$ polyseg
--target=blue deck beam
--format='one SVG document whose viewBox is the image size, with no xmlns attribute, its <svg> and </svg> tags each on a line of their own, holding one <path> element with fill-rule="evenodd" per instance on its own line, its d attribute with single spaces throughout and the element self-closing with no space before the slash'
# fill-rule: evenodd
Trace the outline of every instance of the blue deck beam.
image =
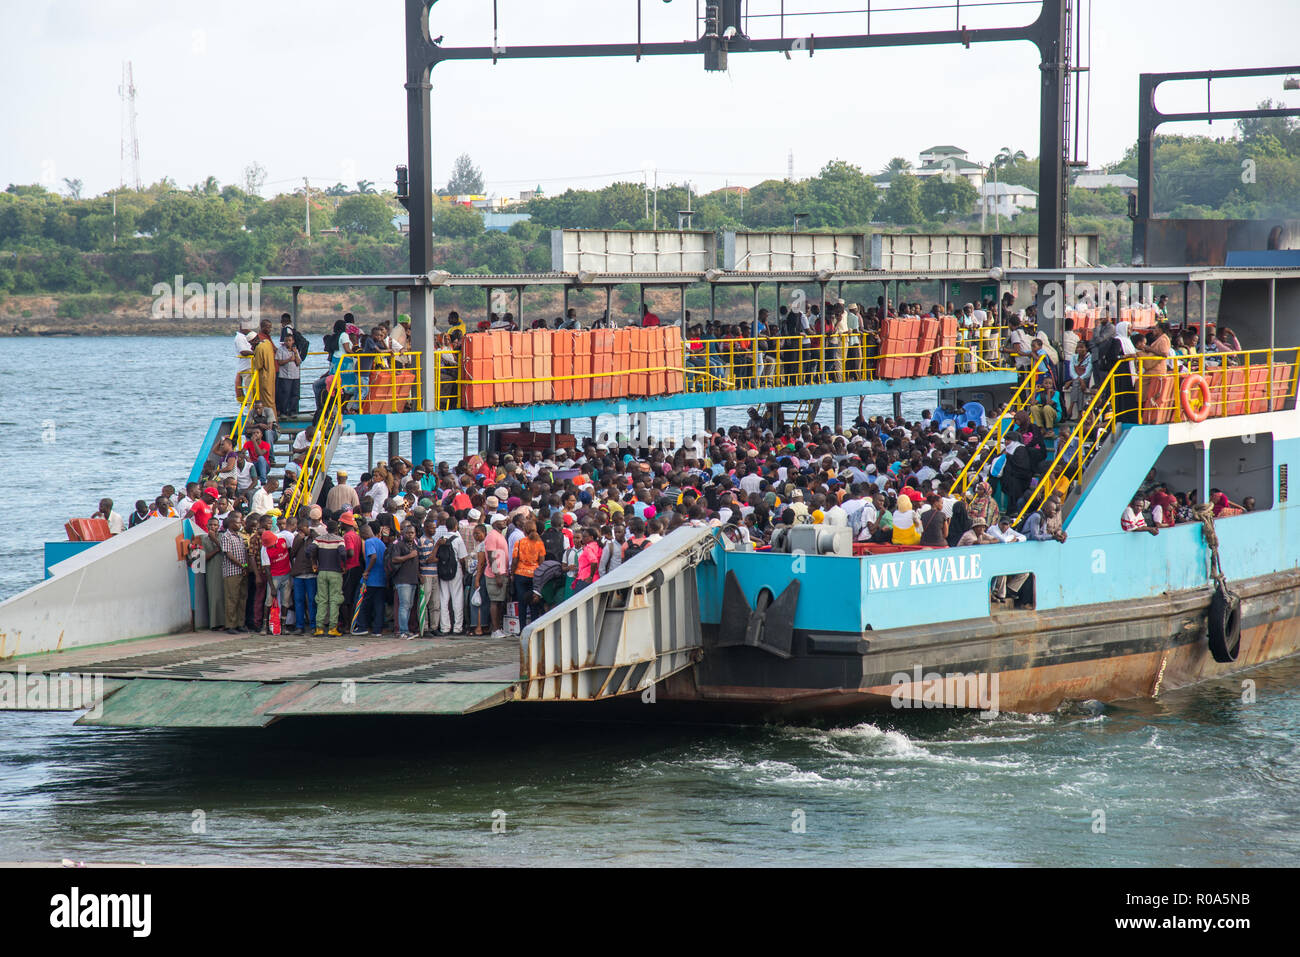
<svg viewBox="0 0 1300 957">
<path fill-rule="evenodd" d="M 594 417 L 622 410 L 651 413 L 722 407 L 751 406 L 774 402 L 791 402 L 812 399 L 986 387 L 1011 384 L 1017 381 L 1016 372 L 1006 371 L 874 381 L 819 384 L 795 387 L 776 387 L 708 392 L 689 392 L 660 397 L 608 399 L 571 403 L 548 403 L 523 406 L 503 406 L 474 411 L 464 410 L 345 416 L 358 433 L 377 433 L 432 429 L 504 425 L 527 421 L 540 421 Z"/>
</svg>

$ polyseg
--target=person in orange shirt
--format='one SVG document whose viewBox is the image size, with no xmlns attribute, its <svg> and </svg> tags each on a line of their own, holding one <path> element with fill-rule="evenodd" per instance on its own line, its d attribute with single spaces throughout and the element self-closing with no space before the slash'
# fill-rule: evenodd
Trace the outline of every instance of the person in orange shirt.
<svg viewBox="0 0 1300 957">
<path fill-rule="evenodd" d="M 532 617 L 533 576 L 539 564 L 545 557 L 545 547 L 534 521 L 530 519 L 524 525 L 525 537 L 516 542 L 513 552 L 511 570 L 513 575 L 515 599 L 519 606 L 519 618 L 521 630 Z"/>
</svg>

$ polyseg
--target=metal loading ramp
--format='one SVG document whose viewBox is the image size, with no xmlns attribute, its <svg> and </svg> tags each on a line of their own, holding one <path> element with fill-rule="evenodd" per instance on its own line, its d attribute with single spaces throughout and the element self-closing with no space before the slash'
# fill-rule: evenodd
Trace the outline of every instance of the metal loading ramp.
<svg viewBox="0 0 1300 957">
<path fill-rule="evenodd" d="M 711 528 L 681 527 L 526 626 L 521 636 L 521 701 L 570 701 L 597 700 L 641 691 L 697 662 L 703 652 L 695 566 L 711 558 L 717 544 Z"/>
</svg>

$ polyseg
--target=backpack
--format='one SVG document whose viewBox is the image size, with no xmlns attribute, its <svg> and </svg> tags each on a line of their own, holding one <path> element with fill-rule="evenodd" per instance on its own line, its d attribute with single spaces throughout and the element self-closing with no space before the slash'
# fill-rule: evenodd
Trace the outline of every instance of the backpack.
<svg viewBox="0 0 1300 957">
<path fill-rule="evenodd" d="M 438 543 L 435 553 L 438 578 L 443 581 L 450 581 L 455 580 L 459 567 L 455 554 L 454 546 L 449 537 L 443 537 Z"/>
<path fill-rule="evenodd" d="M 627 561 L 644 550 L 650 543 L 648 539 L 643 539 L 639 544 L 629 539 L 624 546 L 623 560 Z"/>
<path fill-rule="evenodd" d="M 541 537 L 545 550 L 545 554 L 548 559 L 557 561 L 561 560 L 565 546 L 565 539 L 561 530 L 557 528 L 550 528 L 542 533 Z"/>
<path fill-rule="evenodd" d="M 300 357 L 300 361 L 305 361 L 310 350 L 308 338 L 299 332 L 295 326 L 293 332 L 295 347 Z"/>
</svg>

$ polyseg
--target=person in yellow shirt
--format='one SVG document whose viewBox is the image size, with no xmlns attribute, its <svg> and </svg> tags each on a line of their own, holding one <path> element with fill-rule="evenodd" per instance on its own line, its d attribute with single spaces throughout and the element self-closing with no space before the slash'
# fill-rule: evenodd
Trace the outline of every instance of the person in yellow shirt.
<svg viewBox="0 0 1300 957">
<path fill-rule="evenodd" d="M 275 386 L 277 371 L 275 355 L 275 347 L 271 339 L 272 322 L 268 319 L 263 319 L 260 324 L 259 331 L 251 362 L 252 368 L 257 375 L 258 397 L 265 409 L 274 410 L 277 417 L 279 412 L 275 403 Z"/>
</svg>

